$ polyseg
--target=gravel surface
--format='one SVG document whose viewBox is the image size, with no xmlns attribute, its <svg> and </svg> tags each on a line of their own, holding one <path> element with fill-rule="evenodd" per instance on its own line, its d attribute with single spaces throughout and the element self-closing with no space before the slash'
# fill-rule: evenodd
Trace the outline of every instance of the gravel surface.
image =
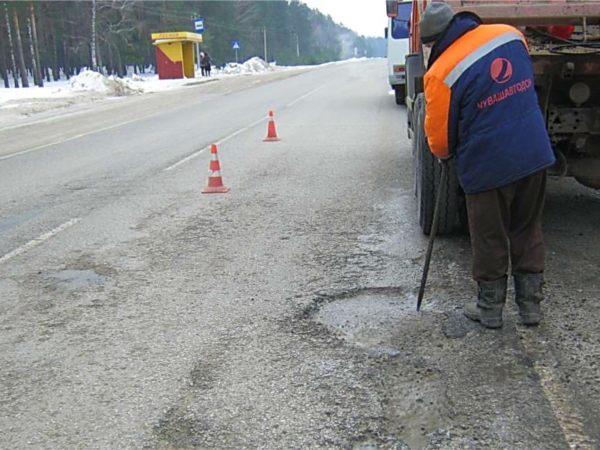
<svg viewBox="0 0 600 450">
<path fill-rule="evenodd" d="M 310 72 L 226 95 L 200 86 L 193 101 L 209 96 L 215 115 L 224 101 L 235 101 L 242 109 L 262 98 L 281 103 L 275 114 L 281 143 L 261 143 L 267 122 L 235 136 L 219 147 L 224 182 L 233 189 L 226 195 L 201 196 L 209 156 L 205 154 L 169 172 L 163 169 L 192 150 L 161 160 L 149 148 L 128 153 L 126 163 L 141 167 L 135 177 L 119 179 L 117 169 L 92 181 L 71 182 L 70 204 L 82 221 L 35 248 L 0 265 L 0 447 L 8 449 L 464 449 L 597 448 L 600 442 L 599 339 L 596 321 L 599 295 L 596 227 L 600 222 L 600 195 L 568 180 L 550 181 L 544 225 L 549 249 L 544 324 L 530 329 L 519 324 L 510 291 L 502 330 L 487 330 L 462 318 L 461 305 L 476 292 L 470 277 L 470 245 L 465 235 L 437 239 L 424 305 L 419 314 L 414 309 L 427 241 L 416 226 L 410 141 L 406 140 L 404 109 L 396 107 L 385 83 L 383 60 Z M 60 212 L 61 199 L 49 194 L 21 199 L 9 188 L 4 190 L 0 236 L 13 235 L 35 203 L 45 200 Z M 159 162 L 154 168 L 142 164 L 152 156 Z M 210 115 L 200 101 L 196 113 Z M 0 181 L 9 166 L 0 162 Z M 15 247 L 3 244 L 1 256 Z M 31 165 L 34 176 L 45 169 Z M 125 152 L 112 155 L 115 165 Z M 13 236 L 26 243 L 25 232 Z M 36 228 L 29 239 L 43 234 Z"/>
</svg>

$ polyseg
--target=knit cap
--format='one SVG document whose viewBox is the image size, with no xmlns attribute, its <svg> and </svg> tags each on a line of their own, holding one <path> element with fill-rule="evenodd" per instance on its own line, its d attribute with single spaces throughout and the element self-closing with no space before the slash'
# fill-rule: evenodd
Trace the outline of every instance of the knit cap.
<svg viewBox="0 0 600 450">
<path fill-rule="evenodd" d="M 454 13 L 450 7 L 444 2 L 432 2 L 434 3 L 429 3 L 423 14 L 419 24 L 421 42 L 424 44 L 428 44 L 437 40 L 454 17 Z"/>
</svg>

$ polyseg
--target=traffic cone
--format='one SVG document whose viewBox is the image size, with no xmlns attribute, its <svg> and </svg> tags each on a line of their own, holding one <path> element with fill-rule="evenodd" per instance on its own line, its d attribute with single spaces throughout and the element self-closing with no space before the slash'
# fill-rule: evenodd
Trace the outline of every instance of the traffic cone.
<svg viewBox="0 0 600 450">
<path fill-rule="evenodd" d="M 274 120 L 274 116 L 273 111 L 269 111 L 269 119 L 268 126 L 267 135 L 265 139 L 263 139 L 263 142 L 269 142 L 280 141 L 280 138 L 277 137 L 276 129 Z"/>
<path fill-rule="evenodd" d="M 201 193 L 205 194 L 212 193 L 227 193 L 231 188 L 224 186 L 221 175 L 220 169 L 220 165 L 218 157 L 217 145 L 212 143 L 211 148 L 211 153 L 210 168 L 211 173 L 209 177 L 207 186 L 202 189 Z"/>
</svg>

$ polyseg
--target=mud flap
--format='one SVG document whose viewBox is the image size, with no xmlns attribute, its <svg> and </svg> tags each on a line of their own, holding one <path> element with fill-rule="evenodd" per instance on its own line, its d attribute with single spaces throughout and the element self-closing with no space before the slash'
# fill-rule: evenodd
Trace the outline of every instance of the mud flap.
<svg viewBox="0 0 600 450">
<path fill-rule="evenodd" d="M 396 85 L 395 87 L 394 85 L 395 97 L 395 101 L 397 105 L 405 105 L 406 87 L 405 85 Z"/>
</svg>

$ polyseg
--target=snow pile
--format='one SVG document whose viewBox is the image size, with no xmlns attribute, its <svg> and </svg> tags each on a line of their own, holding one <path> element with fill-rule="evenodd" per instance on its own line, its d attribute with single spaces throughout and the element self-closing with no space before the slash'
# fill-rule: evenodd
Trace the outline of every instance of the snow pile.
<svg viewBox="0 0 600 450">
<path fill-rule="evenodd" d="M 84 70 L 76 76 L 72 77 L 69 81 L 69 86 L 74 90 L 84 91 L 85 90 L 100 92 L 107 92 L 108 88 L 105 83 L 106 77 L 99 73 L 89 70 Z"/>
<path fill-rule="evenodd" d="M 136 88 L 131 78 L 127 78 L 123 79 L 113 76 L 109 76 L 105 82 L 108 88 L 109 95 L 121 96 L 130 95 L 144 92 L 143 89 Z"/>
<path fill-rule="evenodd" d="M 131 79 L 122 79 L 112 76 L 106 77 L 100 73 L 89 70 L 85 70 L 70 79 L 69 84 L 70 88 L 76 91 L 91 91 L 103 93 L 116 96 L 123 96 L 141 92 L 131 84 Z"/>
<path fill-rule="evenodd" d="M 258 73 L 267 71 L 272 70 L 272 67 L 265 61 L 258 57 L 254 57 L 243 63 L 244 70 L 249 73 Z"/>
<path fill-rule="evenodd" d="M 220 73 L 228 75 L 246 74 L 250 74 L 261 73 L 274 70 L 273 67 L 260 58 L 258 57 L 253 57 L 242 64 L 234 63 L 229 63 L 220 70 Z"/>
</svg>

